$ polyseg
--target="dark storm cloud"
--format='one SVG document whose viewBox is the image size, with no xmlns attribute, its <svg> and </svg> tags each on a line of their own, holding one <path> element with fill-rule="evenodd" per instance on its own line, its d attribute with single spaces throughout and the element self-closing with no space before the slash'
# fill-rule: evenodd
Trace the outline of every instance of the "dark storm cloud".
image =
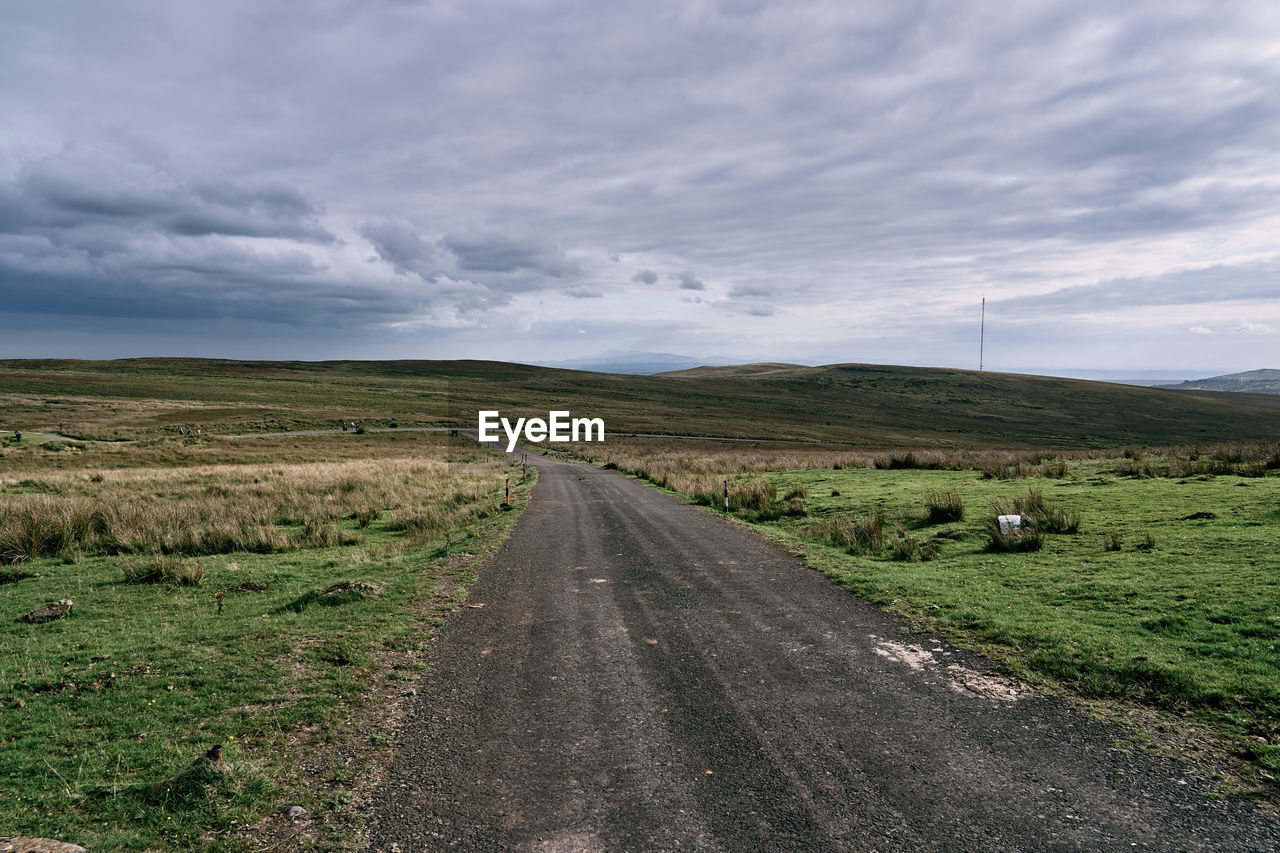
<svg viewBox="0 0 1280 853">
<path fill-rule="evenodd" d="M 496 233 L 460 235 L 447 234 L 435 240 L 425 236 L 422 229 L 405 221 L 383 220 L 360 224 L 358 233 L 370 242 L 383 260 L 387 261 L 399 273 L 415 273 L 425 278 L 453 271 L 468 273 L 527 273 L 554 278 L 563 278 L 578 273 L 578 268 L 552 243 L 529 238 L 522 239 Z"/>
<path fill-rule="evenodd" d="M 518 238 L 503 234 L 491 233 L 446 234 L 439 243 L 456 257 L 458 268 L 466 272 L 499 273 L 530 272 L 555 278 L 562 278 L 578 272 L 577 267 L 568 259 L 563 251 L 550 242 L 529 238 Z"/>
<path fill-rule="evenodd" d="M 637 344 L 672 323 L 673 306 L 711 352 L 749 326 L 784 354 L 854 339 L 853 322 L 889 356 L 913 347 L 912 329 L 949 329 L 942 315 L 984 293 L 1010 315 L 1194 310 L 1219 299 L 1251 302 L 1250 323 L 1280 326 L 1266 272 L 1280 255 L 1280 153 L 1280 12 L 1272 5 L 1058 0 L 1007 5 L 853 2 L 464 3 L 320 3 L 301 16 L 292 4 L 238 0 L 208 5 L 82 2 L 11 5 L 0 68 L 0 298 L 13 310 L 172 318 L 269 316 L 303 329 L 342 324 L 381 346 L 385 327 L 429 327 L 483 349 L 485 329 L 502 342 L 516 329 L 545 344 L 535 325 L 592 326 L 593 295 L 626 295 Z M 1055 336 L 1049 323 L 1038 339 L 1049 358 L 1074 359 L 1083 325 Z M 1182 355 L 1152 331 L 1150 361 Z M 962 338 L 939 330 L 939 353 Z M 636 288 L 669 276 L 675 287 Z"/>
<path fill-rule="evenodd" d="M 69 153 L 27 161 L 0 193 L 4 201 L 0 228 L 11 233 L 59 234 L 73 236 L 77 230 L 94 226 L 131 233 L 150 231 L 164 235 L 187 236 L 221 235 L 280 239 L 319 244 L 332 243 L 337 238 L 318 223 L 323 210 L 295 189 L 227 176 L 217 183 L 180 179 L 149 164 L 126 161 L 97 152 Z"/>
<path fill-rule="evenodd" d="M 448 265 L 448 260 L 438 241 L 427 240 L 417 227 L 405 221 L 384 220 L 377 222 L 367 222 L 358 227 L 358 233 L 370 242 L 382 260 L 390 264 L 395 271 L 401 274 L 415 274 L 425 279 L 430 279 L 443 272 Z"/>
<path fill-rule="evenodd" d="M 466 312 L 488 310 L 508 304 L 517 293 L 550 289 L 551 283 L 574 277 L 581 271 L 555 244 L 530 238 L 518 238 L 492 232 L 462 236 L 448 234 L 434 239 L 425 235 L 423 229 L 404 220 L 380 220 L 360 224 L 356 231 L 371 244 L 380 259 L 402 276 L 415 276 L 421 284 L 413 293 L 426 302 L 446 305 L 452 310 Z M 567 295 L 579 299 L 600 297 L 604 294 L 596 288 L 575 285 L 563 290 Z"/>
</svg>

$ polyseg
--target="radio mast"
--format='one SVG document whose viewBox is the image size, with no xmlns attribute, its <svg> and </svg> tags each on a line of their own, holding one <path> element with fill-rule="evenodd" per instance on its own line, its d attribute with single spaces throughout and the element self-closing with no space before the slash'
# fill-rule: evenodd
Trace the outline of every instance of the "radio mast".
<svg viewBox="0 0 1280 853">
<path fill-rule="evenodd" d="M 980 358 L 979 371 L 983 370 L 984 347 L 985 341 L 985 294 L 982 298 L 981 309 L 980 334 Z"/>
</svg>

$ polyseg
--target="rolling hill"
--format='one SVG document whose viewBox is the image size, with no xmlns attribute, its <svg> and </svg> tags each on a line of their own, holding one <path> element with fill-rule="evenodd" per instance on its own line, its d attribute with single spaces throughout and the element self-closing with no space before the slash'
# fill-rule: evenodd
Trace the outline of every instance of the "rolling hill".
<svg viewBox="0 0 1280 853">
<path fill-rule="evenodd" d="M 1280 432 L 1280 395 L 1164 390 L 1070 379 L 947 369 L 848 364 L 816 367 L 776 364 L 702 368 L 650 376 L 583 372 L 487 361 L 394 361 L 250 362 L 195 359 L 130 359 L 98 362 L 43 360 L 0 360 L 0 406 L 5 428 L 58 431 L 90 439 L 172 434 L 178 424 L 199 424 L 210 434 L 336 427 L 339 421 L 356 419 L 368 426 L 474 426 L 478 409 L 499 409 L 504 415 L 545 416 L 549 409 L 567 409 L 576 416 L 604 417 L 608 431 L 840 442 L 869 446 L 1004 447 L 1079 447 L 1189 443 L 1276 437 Z"/>
<path fill-rule="evenodd" d="M 1270 369 L 1255 370 L 1160 386 L 1161 388 L 1175 390 L 1201 390 L 1233 392 L 1280 394 L 1280 370 Z"/>
<path fill-rule="evenodd" d="M 559 361 L 539 362 L 542 366 L 583 371 L 644 375 L 648 375 L 697 367 L 709 364 L 721 365 L 734 363 L 731 359 L 717 358 L 708 359 L 669 353 L 624 351 L 614 350 L 591 357 Z"/>
</svg>

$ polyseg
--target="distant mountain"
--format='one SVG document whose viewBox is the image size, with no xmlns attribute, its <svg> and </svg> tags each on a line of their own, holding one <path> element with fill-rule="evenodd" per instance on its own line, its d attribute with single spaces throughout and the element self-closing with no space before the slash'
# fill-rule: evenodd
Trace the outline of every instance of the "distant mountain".
<svg viewBox="0 0 1280 853">
<path fill-rule="evenodd" d="M 709 357 L 705 358 L 667 353 L 619 351 L 614 350 L 590 357 L 554 362 L 540 362 L 540 366 L 577 370 L 621 374 L 646 375 L 683 370 L 712 365 L 725 365 L 734 363 L 732 359 L 720 357 Z"/>
<path fill-rule="evenodd" d="M 1272 369 L 1259 369 L 1250 371 L 1188 381 L 1177 384 L 1159 386 L 1166 389 L 1181 390 L 1201 390 L 1280 394 L 1280 370 Z"/>
</svg>

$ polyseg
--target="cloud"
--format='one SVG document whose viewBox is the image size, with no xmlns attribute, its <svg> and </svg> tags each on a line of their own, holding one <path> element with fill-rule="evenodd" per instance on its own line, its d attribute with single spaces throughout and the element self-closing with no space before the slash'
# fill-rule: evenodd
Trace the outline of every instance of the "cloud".
<svg viewBox="0 0 1280 853">
<path fill-rule="evenodd" d="M 1211 335 L 1215 333 L 1212 330 L 1203 326 L 1193 326 L 1188 328 L 1189 333 L 1201 335 Z"/>
<path fill-rule="evenodd" d="M 735 299 L 759 297 L 770 297 L 777 294 L 778 289 L 769 285 L 758 283 L 741 283 L 733 286 L 730 290 L 727 295 L 731 299 Z"/>
<path fill-rule="evenodd" d="M 1275 293 L 1275 282 L 1280 275 L 1280 260 L 1267 260 L 1230 265 L 1219 264 L 1197 269 L 1172 271 L 1163 275 L 1108 279 L 1094 284 L 1069 286 L 1048 293 L 988 300 L 988 307 L 1006 312 L 1056 312 L 1069 311 L 1085 313 L 1144 306 L 1190 305 L 1245 300 L 1270 300 Z"/>
<path fill-rule="evenodd" d="M 1274 331 L 1268 324 L 1245 321 L 1241 321 L 1236 330 L 1238 333 L 1249 334 L 1270 334 Z"/>
<path fill-rule="evenodd" d="M 473 232 L 461 234 L 447 234 L 438 242 L 456 257 L 459 269 L 469 272 L 492 273 L 512 273 L 524 271 L 554 278 L 562 278 L 578 272 L 578 267 L 568 259 L 564 252 L 549 241 L 532 238 L 521 238 L 496 232 Z"/>
<path fill-rule="evenodd" d="M 398 274 L 415 274 L 425 279 L 433 278 L 450 266 L 446 253 L 437 241 L 426 239 L 418 228 L 403 220 L 383 220 L 363 223 L 357 229 L 358 233 L 370 242 L 381 259 L 389 263 Z"/>
<path fill-rule="evenodd" d="M 363 222 L 357 230 L 373 247 L 379 260 L 386 262 L 398 275 L 414 275 L 428 286 L 416 292 L 426 303 L 436 306 L 446 305 L 455 312 L 487 311 L 510 303 L 517 294 L 563 286 L 565 280 L 581 271 L 561 250 L 549 241 L 515 237 L 494 232 L 478 232 L 463 236 L 453 235 L 431 238 L 419 227 L 401 218 Z M 577 300 L 604 296 L 600 289 L 574 284 L 563 291 Z"/>
<path fill-rule="evenodd" d="M 8 203 L 0 206 L 0 230 L 10 233 L 40 233 L 65 246 L 95 248 L 144 233 L 178 237 L 230 236 L 277 239 L 330 245 L 338 239 L 318 222 L 323 209 L 297 190 L 266 181 L 227 176 L 215 182 L 206 177 L 180 177 L 153 164 L 134 161 L 113 152 L 98 150 L 71 150 L 53 156 L 25 161 L 2 194 Z"/>
<path fill-rule="evenodd" d="M 1280 69 L 1273 52 L 1278 19 L 1272 6 L 1045 0 L 992 16 L 971 5 L 828 0 L 579 5 L 553 0 L 536 4 L 335 3 L 308 17 L 276 4 L 239 5 L 18 4 L 5 15 L 5 129 L 0 134 L 0 306 L 51 316 L 164 317 L 175 325 L 211 317 L 278 319 L 307 340 L 310 330 L 343 325 L 332 346 L 397 354 L 385 329 L 447 329 L 453 355 L 488 353 L 519 335 L 556 347 L 599 309 L 587 292 L 626 300 L 628 346 L 643 349 L 680 319 L 700 346 L 768 358 L 815 350 L 842 354 L 856 335 L 859 360 L 900 359 L 929 334 L 931 357 L 967 363 L 969 307 L 985 292 L 995 335 L 1035 327 L 1040 367 L 1082 359 L 1079 340 L 1100 340 L 1123 317 L 1127 350 L 1107 354 L 1158 366 L 1203 357 L 1185 347 L 1187 327 L 1232 329 L 1234 316 L 1276 329 L 1277 232 L 1280 228 Z M 675 291 L 708 292 L 707 282 L 735 282 L 710 302 L 724 310 L 690 312 L 654 285 L 672 269 Z M 1245 333 L 1206 340 L 1232 359 L 1251 361 L 1264 338 Z M 746 343 L 728 315 L 773 310 L 763 332 Z"/>
<path fill-rule="evenodd" d="M 706 290 L 706 285 L 691 272 L 686 271 L 678 274 L 671 275 L 670 278 L 679 282 L 679 288 L 685 290 L 694 290 L 699 291 Z"/>
</svg>

